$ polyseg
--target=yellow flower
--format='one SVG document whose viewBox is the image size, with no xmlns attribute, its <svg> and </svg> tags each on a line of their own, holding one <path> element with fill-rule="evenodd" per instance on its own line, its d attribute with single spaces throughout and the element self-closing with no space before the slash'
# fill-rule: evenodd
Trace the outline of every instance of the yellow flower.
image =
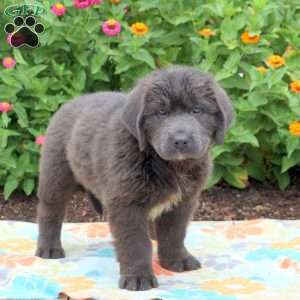
<svg viewBox="0 0 300 300">
<path fill-rule="evenodd" d="M 203 29 L 198 31 L 198 34 L 205 37 L 210 37 L 215 35 L 215 32 L 209 28 L 203 28 Z"/>
<path fill-rule="evenodd" d="M 267 72 L 267 68 L 266 68 L 262 66 L 258 66 L 260 67 L 256 67 L 256 69 L 259 73 L 264 74 Z"/>
<path fill-rule="evenodd" d="M 300 80 L 294 80 L 294 81 L 290 83 L 290 87 L 291 91 L 295 92 L 296 93 L 300 93 Z"/>
<path fill-rule="evenodd" d="M 131 25 L 131 29 L 132 33 L 138 36 L 142 36 L 146 34 L 149 30 L 148 26 L 145 24 L 141 22 L 136 22 L 138 23 L 135 23 Z"/>
<path fill-rule="evenodd" d="M 285 60 L 282 56 L 278 55 L 272 55 L 267 59 L 267 63 L 270 67 L 277 68 L 278 68 L 285 64 Z"/>
<path fill-rule="evenodd" d="M 258 43 L 260 39 L 260 35 L 256 35 L 256 34 L 253 35 L 248 32 L 244 32 L 241 36 L 241 39 L 243 43 L 248 44 L 254 44 Z"/>
<path fill-rule="evenodd" d="M 300 121 L 294 121 L 296 122 L 292 122 L 289 126 L 289 131 L 292 135 L 296 136 L 300 136 Z"/>
<path fill-rule="evenodd" d="M 264 285 L 261 283 L 256 282 L 245 278 L 241 278 L 237 277 L 238 278 L 230 278 L 223 280 L 210 280 L 203 283 L 201 285 L 202 288 L 209 291 L 215 291 L 223 295 L 251 294 L 265 289 Z"/>
</svg>

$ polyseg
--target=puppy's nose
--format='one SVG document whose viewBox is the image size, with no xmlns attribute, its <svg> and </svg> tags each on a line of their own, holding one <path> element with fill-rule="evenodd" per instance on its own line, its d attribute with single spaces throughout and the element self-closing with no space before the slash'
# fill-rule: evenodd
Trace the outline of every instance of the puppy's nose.
<svg viewBox="0 0 300 300">
<path fill-rule="evenodd" d="M 177 133 L 176 135 L 175 133 L 174 140 L 174 144 L 175 148 L 179 150 L 183 150 L 187 148 L 189 143 L 189 139 L 187 135 L 184 133 Z"/>
</svg>

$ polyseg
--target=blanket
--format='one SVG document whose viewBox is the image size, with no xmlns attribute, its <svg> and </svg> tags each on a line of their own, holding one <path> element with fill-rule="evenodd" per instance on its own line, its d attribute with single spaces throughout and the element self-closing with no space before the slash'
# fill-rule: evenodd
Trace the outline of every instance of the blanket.
<svg viewBox="0 0 300 300">
<path fill-rule="evenodd" d="M 146 291 L 136 292 L 118 289 L 119 267 L 113 247 L 112 240 L 107 223 L 65 223 L 63 227 L 62 240 L 67 257 L 63 259 L 45 260 L 34 256 L 37 236 L 37 225 L 33 223 L 10 221 L 0 221 L 0 299 L 67 299 L 128 300 L 172 299 L 205 300 L 269 300 L 300 300 L 300 221 L 286 221 L 259 219 L 248 221 L 201 222 L 192 222 L 189 226 L 185 243 L 190 252 L 202 262 L 202 269 L 183 273 L 175 273 L 160 267 L 156 253 L 156 241 L 152 241 L 154 251 L 153 256 L 153 268 L 159 282 L 159 288 Z"/>
</svg>

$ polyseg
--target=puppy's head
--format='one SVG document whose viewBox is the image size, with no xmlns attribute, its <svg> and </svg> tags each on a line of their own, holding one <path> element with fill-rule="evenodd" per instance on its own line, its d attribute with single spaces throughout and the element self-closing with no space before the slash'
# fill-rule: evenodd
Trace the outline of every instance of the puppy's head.
<svg viewBox="0 0 300 300">
<path fill-rule="evenodd" d="M 145 149 L 148 143 L 152 146 L 162 159 L 169 160 L 200 159 L 208 150 L 209 145 L 214 142 L 218 144 L 223 143 L 226 130 L 229 126 L 233 118 L 234 114 L 232 106 L 225 92 L 215 81 L 210 75 L 204 74 L 192 68 L 178 66 L 152 72 L 150 75 L 140 81 L 137 85 L 129 94 L 128 102 L 124 109 L 122 116 L 123 121 L 126 127 L 137 140 L 141 151 Z"/>
</svg>

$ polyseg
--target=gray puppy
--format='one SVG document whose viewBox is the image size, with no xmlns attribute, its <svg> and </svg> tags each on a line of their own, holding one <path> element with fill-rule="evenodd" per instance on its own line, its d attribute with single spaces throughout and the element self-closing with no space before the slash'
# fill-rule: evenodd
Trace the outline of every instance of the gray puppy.
<svg viewBox="0 0 300 300">
<path fill-rule="evenodd" d="M 80 186 L 90 193 L 95 206 L 101 211 L 102 204 L 106 209 L 120 267 L 119 287 L 131 290 L 144 290 L 159 286 L 152 270 L 152 254 L 150 234 L 157 239 L 160 264 L 165 268 L 178 272 L 201 268 L 198 260 L 189 253 L 183 244 L 188 223 L 196 207 L 201 192 L 212 169 L 212 161 L 209 154 L 210 145 L 223 143 L 225 133 L 234 115 L 233 109 L 227 96 L 212 77 L 189 67 L 174 66 L 164 69 L 155 71 L 140 81 L 129 94 L 104 92 L 83 96 L 62 106 L 54 116 L 48 128 L 45 143 L 42 148 L 38 194 L 40 200 L 38 209 L 39 234 L 36 255 L 45 258 L 60 258 L 65 256 L 60 237 L 67 202 Z"/>
</svg>

